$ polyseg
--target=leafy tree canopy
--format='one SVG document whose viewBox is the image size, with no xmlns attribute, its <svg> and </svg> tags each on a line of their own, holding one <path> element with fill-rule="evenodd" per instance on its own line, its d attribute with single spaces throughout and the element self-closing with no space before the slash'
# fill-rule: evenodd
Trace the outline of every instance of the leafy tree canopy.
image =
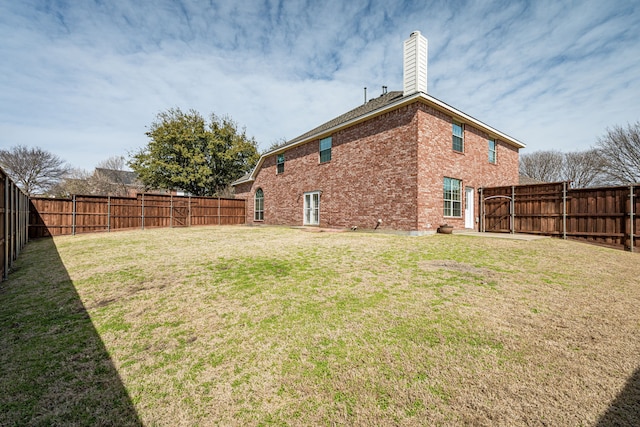
<svg viewBox="0 0 640 427">
<path fill-rule="evenodd" d="M 146 134 L 150 139 L 146 147 L 132 155 L 129 165 L 147 188 L 169 189 L 180 189 L 199 196 L 213 196 L 222 193 L 229 184 L 251 170 L 259 158 L 256 141 L 252 138 L 247 137 L 245 129 L 239 129 L 237 123 L 228 117 L 219 117 L 212 113 L 208 122 L 198 112 L 191 110 L 185 113 L 177 107 L 158 114 L 155 120 Z"/>
</svg>

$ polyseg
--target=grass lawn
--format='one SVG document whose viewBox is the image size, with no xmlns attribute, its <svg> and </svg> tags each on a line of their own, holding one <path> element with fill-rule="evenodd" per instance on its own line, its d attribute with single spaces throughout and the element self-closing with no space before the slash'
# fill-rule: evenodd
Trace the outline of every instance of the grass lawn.
<svg viewBox="0 0 640 427">
<path fill-rule="evenodd" d="M 145 425 L 149 426 L 240 425 L 381 425 L 526 425 L 573 426 L 640 425 L 640 255 L 556 239 L 517 241 L 457 235 L 413 237 L 365 233 L 313 233 L 286 228 L 232 226 L 137 231 L 57 237 L 28 243 L 8 280 L 0 284 L 0 425 Z"/>
</svg>

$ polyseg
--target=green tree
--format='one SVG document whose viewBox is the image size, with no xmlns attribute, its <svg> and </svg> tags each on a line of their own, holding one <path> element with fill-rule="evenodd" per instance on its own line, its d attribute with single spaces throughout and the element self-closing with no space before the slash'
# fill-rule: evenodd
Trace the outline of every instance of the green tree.
<svg viewBox="0 0 640 427">
<path fill-rule="evenodd" d="M 212 196 L 221 194 L 230 183 L 250 171 L 257 162 L 259 155 L 256 141 L 252 138 L 247 137 L 245 129 L 239 129 L 237 123 L 227 117 L 221 118 L 212 113 L 208 122 L 196 111 L 183 112 L 178 108 L 159 113 L 146 134 L 150 139 L 146 147 L 132 155 L 129 165 L 138 175 L 143 184 L 148 188 L 170 189 L 180 189 L 199 196 Z"/>
</svg>

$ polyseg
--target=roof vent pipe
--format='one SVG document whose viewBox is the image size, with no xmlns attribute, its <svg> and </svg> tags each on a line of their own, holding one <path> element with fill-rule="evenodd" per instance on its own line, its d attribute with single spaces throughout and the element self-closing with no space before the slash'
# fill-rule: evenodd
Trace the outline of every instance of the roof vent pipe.
<svg viewBox="0 0 640 427">
<path fill-rule="evenodd" d="M 404 96 L 410 95 L 417 92 L 427 92 L 427 64 L 428 42 L 426 38 L 418 31 L 414 31 L 404 43 L 403 92 Z"/>
</svg>

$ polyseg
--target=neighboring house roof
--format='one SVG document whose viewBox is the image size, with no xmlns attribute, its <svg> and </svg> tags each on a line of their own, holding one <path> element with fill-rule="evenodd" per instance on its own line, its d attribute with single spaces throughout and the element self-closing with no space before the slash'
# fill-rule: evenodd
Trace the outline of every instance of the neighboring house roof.
<svg viewBox="0 0 640 427">
<path fill-rule="evenodd" d="M 126 185 L 139 185 L 139 181 L 136 173 L 132 171 L 115 170 L 111 169 L 101 168 L 95 168 L 95 171 L 105 177 L 111 182 Z"/>
<path fill-rule="evenodd" d="M 529 185 L 542 184 L 546 183 L 546 182 L 535 179 L 521 174 L 520 176 L 519 174 L 519 185 Z"/>
<path fill-rule="evenodd" d="M 339 130 L 370 119 L 387 112 L 415 102 L 422 102 L 453 117 L 457 120 L 471 124 L 490 135 L 503 141 L 517 148 L 524 148 L 525 144 L 452 107 L 432 96 L 423 92 L 419 92 L 405 96 L 399 91 L 392 91 L 375 98 L 360 106 L 325 123 L 291 140 L 285 144 L 261 155 L 260 159 L 250 174 L 244 176 L 235 181 L 230 185 L 236 185 L 255 180 L 255 175 L 262 165 L 266 157 L 284 151 L 295 146 L 301 145 L 312 140 L 328 136 Z"/>
</svg>

